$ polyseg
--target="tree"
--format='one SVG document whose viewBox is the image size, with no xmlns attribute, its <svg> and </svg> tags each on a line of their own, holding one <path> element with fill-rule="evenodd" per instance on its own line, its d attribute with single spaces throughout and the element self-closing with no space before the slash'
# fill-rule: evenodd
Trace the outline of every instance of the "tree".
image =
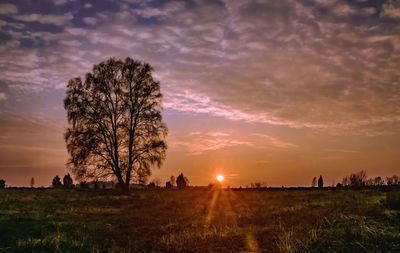
<svg viewBox="0 0 400 253">
<path fill-rule="evenodd" d="M 74 184 L 73 186 L 73 180 L 70 174 L 68 172 L 68 174 L 64 176 L 63 181 L 64 188 L 73 188 Z"/>
<path fill-rule="evenodd" d="M 1 189 L 5 188 L 6 184 L 4 183 L 7 182 L 3 179 L 0 179 L 0 189 Z"/>
<path fill-rule="evenodd" d="M 176 182 L 176 180 L 174 176 L 171 176 L 170 179 L 170 183 L 172 187 L 174 187 Z"/>
<path fill-rule="evenodd" d="M 183 174 L 182 172 L 177 178 L 176 180 L 176 184 L 178 188 L 184 188 L 188 186 L 189 185 L 189 181 L 188 180 Z"/>
<path fill-rule="evenodd" d="M 316 187 L 317 183 L 317 177 L 314 177 L 312 181 L 312 185 L 311 185 L 313 188 Z"/>
<path fill-rule="evenodd" d="M 32 177 L 30 183 L 30 187 L 33 188 L 35 183 L 34 177 Z"/>
<path fill-rule="evenodd" d="M 347 184 L 345 184 L 353 187 L 364 186 L 367 184 L 367 174 L 365 170 L 362 170 L 356 173 L 352 173 L 348 176 L 346 178 Z"/>
<path fill-rule="evenodd" d="M 159 82 L 154 80 L 152 76 L 153 69 L 149 64 L 127 58 L 123 61 L 111 59 L 94 66 L 91 73 L 87 73 L 84 81 L 79 78 L 71 79 L 68 84 L 64 103 L 69 125 L 65 135 L 65 139 L 70 157 L 68 164 L 77 179 L 88 178 L 108 178 L 113 177 L 117 179 L 119 187 L 124 191 L 128 191 L 130 182 L 134 179 L 142 183 L 151 174 L 151 166 L 155 165 L 159 167 L 164 159 L 167 146 L 164 140 L 167 134 L 167 128 L 162 119 L 162 97 Z"/>
<path fill-rule="evenodd" d="M 391 176 L 393 177 L 387 177 L 387 184 L 390 185 L 397 185 L 399 182 L 399 177 L 396 175 Z"/>
<path fill-rule="evenodd" d="M 62 186 L 62 184 L 59 176 L 57 175 L 53 178 L 52 183 L 53 188 L 61 188 Z"/>
<path fill-rule="evenodd" d="M 381 177 L 379 176 L 378 176 L 374 178 L 374 185 L 378 186 L 383 185 L 383 181 Z"/>
<path fill-rule="evenodd" d="M 172 188 L 173 187 L 170 181 L 167 181 L 165 187 L 168 188 Z"/>
<path fill-rule="evenodd" d="M 323 188 L 323 186 L 324 184 L 322 175 L 321 174 L 318 180 L 318 186 L 319 188 Z"/>
</svg>

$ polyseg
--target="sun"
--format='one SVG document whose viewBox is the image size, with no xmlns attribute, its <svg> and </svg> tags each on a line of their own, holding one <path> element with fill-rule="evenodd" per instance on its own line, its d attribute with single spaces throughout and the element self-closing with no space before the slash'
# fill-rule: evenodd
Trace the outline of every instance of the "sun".
<svg viewBox="0 0 400 253">
<path fill-rule="evenodd" d="M 221 183 L 224 181 L 224 176 L 222 174 L 218 174 L 216 177 L 216 180 Z"/>
</svg>

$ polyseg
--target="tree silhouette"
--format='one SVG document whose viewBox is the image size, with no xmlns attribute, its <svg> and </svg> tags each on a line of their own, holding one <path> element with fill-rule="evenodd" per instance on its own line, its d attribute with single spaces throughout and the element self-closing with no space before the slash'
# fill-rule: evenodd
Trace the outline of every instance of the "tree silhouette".
<svg viewBox="0 0 400 253">
<path fill-rule="evenodd" d="M 5 182 L 7 182 L 3 179 L 0 179 L 0 189 L 5 188 Z"/>
<path fill-rule="evenodd" d="M 378 186 L 383 184 L 382 178 L 379 176 L 378 176 L 373 179 L 374 183 L 374 185 L 377 185 Z"/>
<path fill-rule="evenodd" d="M 33 188 L 35 183 L 34 177 L 32 177 L 30 183 L 30 187 Z"/>
<path fill-rule="evenodd" d="M 70 155 L 69 164 L 72 171 L 78 179 L 85 178 L 109 178 L 115 176 L 121 189 L 128 191 L 130 183 L 134 177 L 139 182 L 150 175 L 152 165 L 160 166 L 165 157 L 166 146 L 165 139 L 167 132 L 166 126 L 162 121 L 161 110 L 162 112 L 160 84 L 152 78 L 152 68 L 149 64 L 127 58 L 123 61 L 111 59 L 94 66 L 91 73 L 87 73 L 84 82 L 79 78 L 71 79 L 68 84 L 64 104 L 67 114 L 69 126 L 65 134 L 67 148 Z"/>
<path fill-rule="evenodd" d="M 356 173 L 352 173 L 348 176 L 344 177 L 342 181 L 343 186 L 348 186 L 355 187 L 364 186 L 367 184 L 371 185 L 374 183 L 372 179 L 371 180 L 367 180 L 367 174 L 365 170 L 362 170 Z"/>
<path fill-rule="evenodd" d="M 315 187 L 316 187 L 317 183 L 317 177 L 314 177 L 312 181 L 312 185 L 310 186 Z"/>
<path fill-rule="evenodd" d="M 189 185 L 189 181 L 188 180 L 183 174 L 182 172 L 177 178 L 176 180 L 176 184 L 178 188 L 184 188 Z"/>
<path fill-rule="evenodd" d="M 52 182 L 52 186 L 55 188 L 61 188 L 62 186 L 62 184 L 59 176 L 57 175 L 53 178 Z"/>
<path fill-rule="evenodd" d="M 323 188 L 323 186 L 324 184 L 322 175 L 321 174 L 318 180 L 318 186 L 319 188 Z"/>
<path fill-rule="evenodd" d="M 170 181 L 169 181 L 171 185 L 171 187 L 174 187 L 176 182 L 176 180 L 174 176 L 171 176 L 170 179 Z"/>
<path fill-rule="evenodd" d="M 64 188 L 73 188 L 74 184 L 73 186 L 73 180 L 69 173 L 68 174 L 64 176 L 63 181 Z"/>
</svg>

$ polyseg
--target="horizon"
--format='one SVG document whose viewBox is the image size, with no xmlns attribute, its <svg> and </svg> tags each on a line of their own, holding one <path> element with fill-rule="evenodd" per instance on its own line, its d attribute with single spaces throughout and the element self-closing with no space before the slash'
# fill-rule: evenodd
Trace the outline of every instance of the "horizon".
<svg viewBox="0 0 400 253">
<path fill-rule="evenodd" d="M 35 186 L 48 186 L 55 175 L 62 177 L 70 172 L 65 166 L 68 156 L 63 135 L 68 123 L 63 105 L 68 80 L 91 72 L 93 66 L 112 57 L 123 60 L 127 57 L 146 62 L 154 67 L 153 75 L 160 83 L 164 109 L 163 118 L 169 130 L 166 141 L 168 146 L 166 159 L 160 169 L 154 168 L 150 181 L 160 179 L 162 186 L 171 177 L 183 173 L 189 180 L 191 185 L 206 186 L 219 174 L 224 175 L 224 186 L 240 187 L 256 182 L 265 182 L 268 187 L 287 187 L 310 186 L 313 178 L 322 175 L 327 186 L 341 182 L 343 177 L 361 170 L 367 171 L 369 177 L 380 176 L 384 179 L 400 172 L 400 35 L 400 5 L 393 1 L 324 1 L 274 1 L 269 3 L 229 1 L 105 1 L 99 4 L 94 1 L 57 0 L 53 1 L 1 1 L 0 9 L 0 179 L 5 179 L 8 186 L 29 186 L 31 178 L 35 177 Z"/>
</svg>

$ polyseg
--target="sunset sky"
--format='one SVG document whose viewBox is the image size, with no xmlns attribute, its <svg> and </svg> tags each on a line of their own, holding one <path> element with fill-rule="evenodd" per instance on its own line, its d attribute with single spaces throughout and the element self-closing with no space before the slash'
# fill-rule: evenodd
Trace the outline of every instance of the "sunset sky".
<svg viewBox="0 0 400 253">
<path fill-rule="evenodd" d="M 224 185 L 244 186 L 257 181 L 273 186 L 310 185 L 313 177 L 323 175 L 327 186 L 339 181 L 346 175 L 362 169 L 366 170 L 369 176 L 400 174 L 400 1 L 372 1 L 358 0 L 260 1 L 144 1 L 136 0 L 114 1 L 82 1 L 72 0 L 36 1 L 0 1 L 0 176 L 8 185 L 27 186 L 33 176 L 37 186 L 48 186 L 56 174 L 62 176 L 68 172 L 65 165 L 68 156 L 62 134 L 67 125 L 63 102 L 68 79 L 84 75 L 95 64 L 112 57 L 121 58 L 130 57 L 150 63 L 164 95 L 164 118 L 169 129 L 167 158 L 162 167 L 154 171 L 153 177 L 165 182 L 170 176 L 183 172 L 193 185 L 207 185 L 218 172 L 225 175 Z"/>
</svg>

